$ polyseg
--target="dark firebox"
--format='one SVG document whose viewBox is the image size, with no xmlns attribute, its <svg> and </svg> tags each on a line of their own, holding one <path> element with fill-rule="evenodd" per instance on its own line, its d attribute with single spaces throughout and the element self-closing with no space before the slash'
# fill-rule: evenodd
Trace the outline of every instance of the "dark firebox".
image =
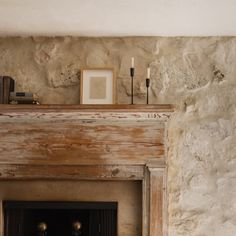
<svg viewBox="0 0 236 236">
<path fill-rule="evenodd" d="M 57 202 L 13 201 L 5 201 L 3 205 L 4 209 L 4 236 L 79 236 L 117 236 L 117 202 Z"/>
</svg>

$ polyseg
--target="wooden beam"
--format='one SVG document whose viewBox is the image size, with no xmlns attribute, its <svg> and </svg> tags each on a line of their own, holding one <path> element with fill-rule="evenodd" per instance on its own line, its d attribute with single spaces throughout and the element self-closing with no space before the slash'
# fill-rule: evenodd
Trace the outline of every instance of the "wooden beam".
<svg viewBox="0 0 236 236">
<path fill-rule="evenodd" d="M 50 164 L 91 165 L 136 164 L 143 165 L 149 161 L 153 161 L 164 157 L 165 148 L 164 145 L 164 126 L 163 122 L 150 122 L 146 120 L 122 121 L 119 117 L 112 120 L 101 118 L 97 118 L 92 121 L 90 120 L 95 114 L 91 114 L 85 119 L 78 116 L 62 113 L 40 113 L 17 114 L 12 117 L 5 114 L 0 117 L 0 164 Z"/>
<path fill-rule="evenodd" d="M 150 178 L 149 182 L 150 186 L 150 212 L 149 221 L 150 219 L 149 226 L 149 236 L 166 236 L 166 232 L 163 229 L 165 228 L 164 223 L 166 224 L 165 220 L 164 219 L 165 212 L 167 211 L 166 206 L 166 199 L 164 199 L 164 192 L 166 191 L 165 186 L 164 179 L 165 169 L 163 168 L 155 168 L 151 167 L 153 168 L 149 168 Z"/>
<path fill-rule="evenodd" d="M 37 180 L 35 179 L 44 180 L 91 180 L 142 180 L 144 175 L 144 170 L 143 166 L 135 165 L 132 166 L 114 165 L 87 166 L 73 165 L 11 165 L 4 165 L 0 164 L 0 180 Z"/>
</svg>

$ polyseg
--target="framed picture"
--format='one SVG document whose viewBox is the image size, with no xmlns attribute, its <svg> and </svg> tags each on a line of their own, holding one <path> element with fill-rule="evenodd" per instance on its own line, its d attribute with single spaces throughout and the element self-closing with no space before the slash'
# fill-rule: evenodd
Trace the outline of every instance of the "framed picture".
<svg viewBox="0 0 236 236">
<path fill-rule="evenodd" d="M 81 70 L 80 96 L 80 103 L 83 104 L 114 104 L 115 102 L 115 86 L 114 69 L 110 68 L 86 68 Z"/>
</svg>

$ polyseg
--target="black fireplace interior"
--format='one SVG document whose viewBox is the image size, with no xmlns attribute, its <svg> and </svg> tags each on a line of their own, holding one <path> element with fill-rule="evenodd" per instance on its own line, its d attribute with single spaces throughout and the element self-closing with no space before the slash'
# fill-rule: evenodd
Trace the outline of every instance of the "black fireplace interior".
<svg viewBox="0 0 236 236">
<path fill-rule="evenodd" d="M 117 236 L 117 202 L 56 202 L 12 201 L 6 201 L 3 203 L 4 215 L 4 236 L 71 236 Z"/>
</svg>

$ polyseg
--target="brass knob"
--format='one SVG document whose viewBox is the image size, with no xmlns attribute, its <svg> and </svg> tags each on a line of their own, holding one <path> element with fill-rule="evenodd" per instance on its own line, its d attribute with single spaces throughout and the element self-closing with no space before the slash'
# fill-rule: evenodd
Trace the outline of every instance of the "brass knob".
<svg viewBox="0 0 236 236">
<path fill-rule="evenodd" d="M 37 227 L 39 232 L 45 232 L 47 229 L 47 224 L 45 222 L 42 222 L 38 223 Z"/>
<path fill-rule="evenodd" d="M 82 227 L 82 223 L 80 221 L 76 221 L 72 223 L 72 226 L 74 231 L 80 231 Z"/>
</svg>

